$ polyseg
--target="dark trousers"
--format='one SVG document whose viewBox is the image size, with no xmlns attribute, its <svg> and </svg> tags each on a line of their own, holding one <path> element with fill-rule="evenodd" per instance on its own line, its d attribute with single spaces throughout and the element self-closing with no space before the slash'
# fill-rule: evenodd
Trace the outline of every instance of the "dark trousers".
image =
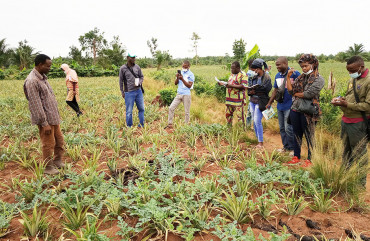
<svg viewBox="0 0 370 241">
<path fill-rule="evenodd" d="M 314 123 L 309 124 L 305 115 L 302 113 L 291 110 L 290 113 L 290 118 L 291 124 L 293 128 L 294 138 L 293 144 L 294 156 L 297 156 L 300 160 L 301 156 L 301 148 L 303 135 L 305 135 L 306 141 L 307 141 L 308 153 L 307 159 L 311 161 L 311 153 L 313 146 L 313 139 L 314 135 L 315 127 Z"/>
<path fill-rule="evenodd" d="M 341 125 L 341 136 L 343 143 L 343 163 L 349 168 L 354 162 L 359 162 L 360 167 L 364 167 L 365 171 L 368 164 L 367 145 L 368 142 L 366 138 L 367 131 L 366 130 L 366 123 L 362 121 L 357 123 L 344 123 L 342 120 Z M 361 182 L 365 187 L 366 183 L 366 174 L 368 173 L 363 173 L 361 178 Z"/>
<path fill-rule="evenodd" d="M 80 111 L 79 106 L 76 100 L 76 97 L 74 97 L 72 101 L 66 101 L 67 104 L 77 113 L 81 112 Z"/>
</svg>

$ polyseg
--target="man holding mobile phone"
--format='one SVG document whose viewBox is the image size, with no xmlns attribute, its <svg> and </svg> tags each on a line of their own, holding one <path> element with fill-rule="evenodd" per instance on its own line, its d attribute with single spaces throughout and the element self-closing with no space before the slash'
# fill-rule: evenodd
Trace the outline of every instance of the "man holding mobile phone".
<svg viewBox="0 0 370 241">
<path fill-rule="evenodd" d="M 358 163 L 361 170 L 360 175 L 360 181 L 363 186 L 366 187 L 366 181 L 368 161 L 367 146 L 369 138 L 368 139 L 370 120 L 370 78 L 369 69 L 365 67 L 365 63 L 362 57 L 358 56 L 352 56 L 347 62 L 346 68 L 351 79 L 348 81 L 348 88 L 344 97 L 339 97 L 332 99 L 331 103 L 335 106 L 339 106 L 343 112 L 341 124 L 341 136 L 343 143 L 343 164 L 348 168 L 355 163 Z"/>
<path fill-rule="evenodd" d="M 183 102 L 185 111 L 185 124 L 189 123 L 190 119 L 191 92 L 190 90 L 193 88 L 193 84 L 195 80 L 194 74 L 190 71 L 190 62 L 186 60 L 183 63 L 181 72 L 179 69 L 176 75 L 175 85 L 178 85 L 177 94 L 175 98 L 169 107 L 168 124 L 165 128 L 172 128 L 173 123 L 174 113 L 176 109 L 181 102 Z"/>
</svg>

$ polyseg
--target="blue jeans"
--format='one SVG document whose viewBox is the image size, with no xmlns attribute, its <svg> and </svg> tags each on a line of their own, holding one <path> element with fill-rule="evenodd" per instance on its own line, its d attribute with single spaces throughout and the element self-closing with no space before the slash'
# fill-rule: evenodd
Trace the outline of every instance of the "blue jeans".
<svg viewBox="0 0 370 241">
<path fill-rule="evenodd" d="M 252 118 L 253 118 L 253 121 L 255 133 L 258 140 L 258 142 L 263 142 L 263 134 L 262 117 L 263 117 L 262 113 L 259 108 L 259 105 L 254 103 L 250 102 L 249 106 Z"/>
<path fill-rule="evenodd" d="M 294 156 L 297 156 L 300 160 L 301 156 L 301 147 L 302 143 L 303 135 L 305 135 L 307 143 L 308 151 L 308 155 L 307 159 L 311 161 L 311 151 L 313 147 L 313 140 L 315 128 L 315 124 L 309 125 L 306 118 L 306 117 L 303 113 L 297 112 L 292 110 L 291 112 L 290 110 L 290 117 L 291 123 L 293 127 L 294 137 Z"/>
<path fill-rule="evenodd" d="M 128 92 L 125 92 L 125 96 L 126 114 L 126 123 L 128 127 L 132 127 L 133 123 L 132 113 L 134 104 L 135 102 L 139 112 L 138 114 L 139 120 L 140 122 L 139 127 L 143 127 L 144 125 L 144 101 L 143 94 L 141 88 L 137 90 Z"/>
<path fill-rule="evenodd" d="M 292 125 L 291 125 L 287 123 L 290 113 L 290 109 L 286 110 L 284 110 L 282 111 L 278 110 L 277 112 L 278 114 L 278 118 L 280 130 L 280 134 L 281 136 L 282 142 L 284 149 L 289 150 L 293 150 L 294 146 L 294 138 L 293 129 Z"/>
</svg>

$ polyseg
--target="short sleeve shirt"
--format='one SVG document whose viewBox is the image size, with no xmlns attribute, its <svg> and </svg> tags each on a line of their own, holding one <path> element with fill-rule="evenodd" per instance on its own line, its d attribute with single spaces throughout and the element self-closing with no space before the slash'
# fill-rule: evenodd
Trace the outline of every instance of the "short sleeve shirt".
<svg viewBox="0 0 370 241">
<path fill-rule="evenodd" d="M 189 95 L 191 94 L 190 90 L 193 88 L 194 84 L 194 83 L 193 84 L 191 88 L 186 87 L 182 81 L 180 80 L 179 80 L 177 92 L 180 95 Z M 181 73 L 185 81 L 190 82 L 194 82 L 195 78 L 193 73 L 189 70 L 185 71 L 181 71 Z"/>
</svg>

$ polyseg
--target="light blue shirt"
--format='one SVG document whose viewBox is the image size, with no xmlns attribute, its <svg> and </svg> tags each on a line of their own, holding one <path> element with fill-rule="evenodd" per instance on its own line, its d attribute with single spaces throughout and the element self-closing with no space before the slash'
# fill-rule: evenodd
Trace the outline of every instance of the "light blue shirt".
<svg viewBox="0 0 370 241">
<path fill-rule="evenodd" d="M 194 82 L 191 88 L 186 87 L 182 81 L 183 80 L 179 80 L 177 92 L 180 95 L 191 95 L 190 90 L 193 88 L 194 84 Z M 181 71 L 181 73 L 185 81 L 186 80 L 188 82 L 193 82 L 195 81 L 195 77 L 193 73 L 189 70 L 185 71 Z"/>
</svg>

